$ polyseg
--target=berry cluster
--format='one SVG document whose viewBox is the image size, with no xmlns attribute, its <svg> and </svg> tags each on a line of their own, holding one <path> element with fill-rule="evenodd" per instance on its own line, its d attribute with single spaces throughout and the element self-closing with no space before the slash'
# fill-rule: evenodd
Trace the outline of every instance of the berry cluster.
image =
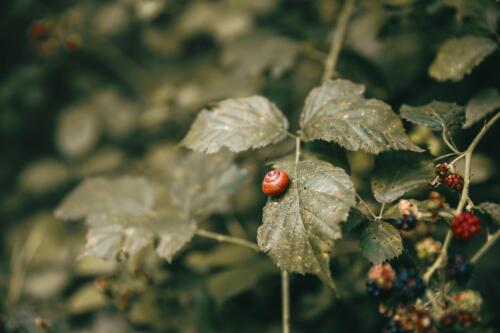
<svg viewBox="0 0 500 333">
<path fill-rule="evenodd" d="M 406 231 L 410 231 L 416 228 L 418 218 L 420 218 L 422 214 L 418 210 L 416 205 L 410 201 L 404 199 L 399 201 L 398 208 L 401 214 L 401 218 L 397 219 L 394 223 L 395 227 L 401 230 Z"/>
<path fill-rule="evenodd" d="M 438 331 L 433 326 L 433 320 L 428 309 L 420 307 L 410 307 L 402 306 L 397 309 L 394 314 L 391 315 L 386 327 L 387 333 L 404 333 L 408 332 L 427 333 L 433 333 Z"/>
<path fill-rule="evenodd" d="M 437 164 L 434 171 L 437 178 L 430 184 L 434 186 L 442 183 L 455 190 L 456 191 L 461 191 L 463 187 L 463 177 L 458 173 L 452 171 L 450 166 L 447 163 Z"/>
<path fill-rule="evenodd" d="M 440 328 L 447 331 L 454 328 L 459 329 L 467 328 L 480 320 L 480 312 L 482 305 L 482 299 L 479 293 L 471 290 L 465 290 L 452 296 L 447 302 L 446 308 L 436 310 L 435 318 L 434 318 Z"/>
<path fill-rule="evenodd" d="M 384 298 L 388 296 L 392 290 L 393 285 L 396 278 L 396 273 L 392 267 L 388 264 L 384 264 L 382 265 L 376 265 L 372 266 L 368 273 L 367 292 L 372 296 L 379 299 Z"/>
<path fill-rule="evenodd" d="M 462 213 L 454 217 L 452 221 L 452 230 L 455 236 L 462 239 L 466 240 L 470 238 L 476 234 L 480 231 L 480 221 L 479 217 L 470 212 L 462 212 Z"/>
<path fill-rule="evenodd" d="M 378 299 L 386 299 L 390 296 L 394 296 L 394 301 L 401 302 L 413 301 L 422 295 L 425 290 L 425 286 L 416 269 L 412 268 L 403 270 L 397 274 L 389 264 L 385 264 L 383 265 L 376 265 L 372 266 L 368 274 L 367 291 L 368 293 Z"/>
<path fill-rule="evenodd" d="M 418 258 L 424 261 L 428 261 L 429 262 L 435 260 L 440 251 L 442 246 L 440 242 L 436 240 L 431 237 L 427 237 L 419 241 L 415 246 Z"/>
<path fill-rule="evenodd" d="M 441 210 L 445 208 L 445 199 L 442 195 L 435 191 L 431 191 L 427 202 L 427 209 L 431 214 L 434 219 L 438 216 L 438 212 Z"/>
<path fill-rule="evenodd" d="M 394 286 L 397 294 L 400 299 L 409 301 L 414 300 L 421 296 L 425 291 L 425 285 L 423 281 L 415 268 L 409 268 L 401 271 L 397 276 Z"/>
<path fill-rule="evenodd" d="M 448 257 L 446 268 L 446 273 L 448 278 L 454 280 L 460 284 L 465 284 L 469 280 L 471 276 L 473 271 L 473 267 L 471 263 L 461 255 L 457 254 Z"/>
<path fill-rule="evenodd" d="M 442 180 L 444 184 L 458 192 L 462 190 L 463 188 L 463 178 L 460 174 L 456 173 L 452 173 L 448 175 Z"/>
</svg>

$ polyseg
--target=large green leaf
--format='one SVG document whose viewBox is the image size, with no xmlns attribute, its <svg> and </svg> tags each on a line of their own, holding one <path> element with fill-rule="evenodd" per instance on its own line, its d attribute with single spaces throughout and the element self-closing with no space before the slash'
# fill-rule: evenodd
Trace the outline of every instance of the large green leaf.
<svg viewBox="0 0 500 333">
<path fill-rule="evenodd" d="M 440 48 L 436 57 L 429 69 L 429 75 L 433 78 L 439 81 L 451 80 L 456 81 L 462 80 L 464 76 L 470 73 L 479 63 L 496 49 L 496 42 L 488 38 L 475 36 L 466 36 L 459 39 L 455 38 L 447 40 Z"/>
<path fill-rule="evenodd" d="M 66 198 L 56 212 L 57 217 L 69 219 L 85 219 L 89 227 L 85 249 L 81 256 L 95 256 L 108 260 L 112 259 L 122 254 L 134 254 L 146 246 L 155 243 L 157 254 L 169 261 L 192 238 L 196 230 L 195 218 L 201 219 L 209 214 L 222 211 L 226 208 L 230 194 L 234 192 L 245 174 L 232 163 L 232 154 L 227 152 L 208 156 L 203 154 L 191 152 L 187 153 L 176 150 L 164 155 L 168 158 L 156 160 L 148 174 L 153 180 L 152 184 L 143 178 L 124 177 L 114 180 L 95 178 L 86 180 Z"/>
<path fill-rule="evenodd" d="M 404 105 L 401 107 L 400 112 L 401 117 L 416 124 L 427 126 L 433 130 L 439 131 L 445 129 L 451 130 L 461 127 L 464 120 L 464 108 L 454 103 L 449 103 L 437 101 L 433 101 L 423 106 L 415 107 Z"/>
<path fill-rule="evenodd" d="M 194 152 L 175 151 L 167 158 L 159 162 L 151 177 L 154 181 L 158 200 L 162 207 L 172 205 L 187 212 L 192 216 L 200 220 L 210 214 L 227 211 L 230 194 L 235 192 L 244 179 L 246 172 L 236 166 L 233 162 L 234 154 L 225 151 L 217 154 L 208 155 Z"/>
<path fill-rule="evenodd" d="M 398 199 L 410 191 L 424 186 L 432 179 L 433 173 L 433 165 L 432 161 L 418 155 L 414 154 L 392 152 L 381 155 L 377 160 L 371 183 L 374 195 L 377 201 L 381 203 L 389 203 Z"/>
<path fill-rule="evenodd" d="M 480 92 L 476 95 L 467 103 L 466 108 L 466 120 L 463 128 L 469 128 L 478 121 L 494 111 L 500 109 L 500 95 L 495 88 L 490 88 Z"/>
<path fill-rule="evenodd" d="M 390 106 L 379 100 L 363 98 L 364 87 L 345 80 L 337 80 L 333 81 L 326 81 L 322 86 L 314 88 L 307 97 L 301 117 L 302 138 L 307 141 L 320 139 L 335 142 L 347 149 L 354 150 L 362 150 L 372 153 L 379 153 L 389 149 L 402 150 L 422 151 L 419 147 L 415 146 L 406 135 L 400 119 L 392 110 Z"/>
<path fill-rule="evenodd" d="M 270 255 L 275 264 L 283 270 L 291 272 L 316 274 L 326 283 L 333 287 L 329 266 L 329 261 L 335 240 L 341 238 L 341 231 L 340 222 L 347 220 L 349 210 L 355 203 L 355 192 L 352 182 L 343 169 L 333 166 L 329 163 L 317 160 L 309 160 L 298 162 L 296 176 L 294 163 L 286 160 L 275 164 L 275 167 L 287 171 L 292 179 L 289 189 L 281 196 L 269 199 L 263 211 L 263 222 L 258 231 L 258 243 L 262 250 Z"/>
<path fill-rule="evenodd" d="M 478 208 L 488 214 L 496 224 L 500 224 L 500 204 L 496 203 L 488 202 L 484 202 L 479 205 Z"/>
<path fill-rule="evenodd" d="M 77 188 L 66 197 L 55 213 L 58 218 L 74 220 L 83 218 L 92 214 L 101 214 L 108 213 L 121 214 L 135 216 L 140 216 L 145 214 L 153 208 L 154 198 L 154 194 L 152 188 L 145 178 L 135 177 L 126 177 L 110 180 L 101 177 L 85 179 Z"/>
<path fill-rule="evenodd" d="M 364 255 L 366 257 L 374 264 L 379 265 L 386 261 L 394 258 L 398 256 L 402 253 L 403 249 L 402 239 L 398 230 L 388 223 L 384 222 L 372 222 L 367 225 L 361 234 L 360 245 Z"/>
<path fill-rule="evenodd" d="M 288 128 L 288 121 L 279 109 L 267 99 L 261 96 L 253 96 L 251 97 L 225 100 L 219 103 L 210 111 L 206 109 L 199 114 L 187 135 L 183 140 L 182 144 L 196 151 L 208 153 L 214 153 L 225 147 L 234 152 L 240 152 L 248 149 L 261 147 L 281 141 L 286 137 Z"/>
</svg>

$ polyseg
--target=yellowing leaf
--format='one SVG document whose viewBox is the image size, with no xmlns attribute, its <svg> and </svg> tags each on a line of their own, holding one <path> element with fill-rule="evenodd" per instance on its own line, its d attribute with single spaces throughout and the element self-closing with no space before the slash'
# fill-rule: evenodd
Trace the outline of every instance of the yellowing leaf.
<svg viewBox="0 0 500 333">
<path fill-rule="evenodd" d="M 447 80 L 458 81 L 462 80 L 464 76 L 470 73 L 479 63 L 496 49 L 496 42 L 488 38 L 476 36 L 466 36 L 459 39 L 455 38 L 447 40 L 440 48 L 436 57 L 429 69 L 429 75 L 433 78 L 439 81 L 445 81 Z"/>
</svg>

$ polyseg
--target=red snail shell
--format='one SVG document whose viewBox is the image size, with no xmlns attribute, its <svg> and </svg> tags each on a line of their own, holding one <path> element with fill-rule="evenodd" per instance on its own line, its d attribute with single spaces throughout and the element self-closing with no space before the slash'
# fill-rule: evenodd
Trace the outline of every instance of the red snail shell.
<svg viewBox="0 0 500 333">
<path fill-rule="evenodd" d="M 262 185 L 262 190 L 266 195 L 271 196 L 276 196 L 284 192 L 287 188 L 289 184 L 289 178 L 287 173 L 281 170 L 276 169 L 267 173 L 263 180 Z"/>
</svg>

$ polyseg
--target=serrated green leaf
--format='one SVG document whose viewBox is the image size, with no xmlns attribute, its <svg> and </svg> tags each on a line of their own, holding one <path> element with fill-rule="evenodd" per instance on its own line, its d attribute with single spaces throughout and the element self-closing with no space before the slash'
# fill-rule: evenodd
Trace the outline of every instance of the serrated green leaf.
<svg viewBox="0 0 500 333">
<path fill-rule="evenodd" d="M 154 198 L 153 190 L 147 181 L 143 178 L 124 177 L 114 180 L 109 180 L 101 177 L 85 179 L 73 192 L 71 192 L 57 209 L 55 213 L 58 218 L 75 220 L 80 219 L 92 214 L 103 214 L 107 213 L 124 214 L 134 216 L 139 216 L 145 214 L 151 210 L 153 206 Z"/>
<path fill-rule="evenodd" d="M 460 128 L 464 120 L 464 108 L 454 103 L 449 103 L 437 101 L 432 101 L 432 102 L 422 106 L 414 107 L 407 105 L 403 105 L 400 110 L 401 117 L 416 124 L 426 126 L 436 131 L 441 131 L 444 129 L 450 130 Z"/>
<path fill-rule="evenodd" d="M 230 44 L 225 48 L 222 54 L 222 62 L 225 66 L 230 67 L 234 70 L 236 76 L 241 77 L 254 77 L 269 69 L 273 78 L 279 78 L 285 71 L 291 67 L 298 53 L 298 47 L 297 43 L 288 38 L 268 33 L 257 33 L 249 36 L 241 38 Z"/>
<path fill-rule="evenodd" d="M 429 75 L 433 78 L 439 81 L 444 81 L 448 80 L 457 81 L 462 80 L 464 76 L 468 74 L 485 58 L 495 50 L 497 46 L 495 42 L 489 38 L 474 36 L 466 36 L 459 39 L 455 38 L 447 40 L 440 48 L 436 57 L 429 69 Z"/>
<path fill-rule="evenodd" d="M 193 237 L 196 230 L 196 226 L 195 222 L 173 212 L 166 211 L 162 212 L 153 212 L 147 215 L 141 216 L 133 216 L 104 214 L 90 215 L 86 221 L 89 227 L 85 249 L 79 257 L 94 256 L 109 260 L 116 258 L 120 253 L 131 254 L 135 254 L 146 246 L 153 243 L 155 239 L 159 240 L 156 250 L 158 255 L 170 262 L 175 254 Z"/>
<path fill-rule="evenodd" d="M 433 162 L 415 154 L 390 152 L 382 155 L 378 157 L 371 183 L 372 189 L 376 200 L 381 203 L 389 203 L 398 199 L 410 191 L 414 190 L 427 184 L 433 177 Z"/>
<path fill-rule="evenodd" d="M 95 256 L 108 260 L 114 259 L 121 254 L 134 254 L 147 246 L 157 242 L 156 251 L 162 258 L 171 261 L 176 253 L 193 237 L 197 227 L 194 218 L 200 218 L 216 212 L 222 212 L 226 207 L 230 196 L 240 184 L 245 173 L 232 163 L 233 155 L 228 152 L 208 156 L 203 154 L 175 150 L 163 156 L 167 157 L 155 162 L 149 174 L 153 182 L 149 182 L 144 178 L 125 177 L 113 180 L 102 178 L 93 178 L 83 181 L 63 202 L 56 212 L 57 217 L 69 219 L 85 219 L 89 228 L 85 249 L 80 257 Z"/>
<path fill-rule="evenodd" d="M 494 111 L 500 109 L 500 95 L 495 88 L 490 88 L 480 92 L 476 95 L 467 103 L 465 113 L 466 111 L 466 121 L 462 128 L 469 128 L 478 121 Z"/>
<path fill-rule="evenodd" d="M 158 165 L 158 169 L 152 177 L 158 187 L 156 190 L 160 206 L 173 206 L 189 212 L 192 217 L 201 220 L 208 215 L 226 211 L 229 205 L 230 195 L 235 192 L 246 176 L 246 171 L 239 168 L 233 163 L 234 154 L 225 151 L 215 154 L 208 155 L 194 152 L 182 152 L 178 151 Z"/>
<path fill-rule="evenodd" d="M 206 109 L 201 111 L 181 144 L 196 151 L 207 153 L 214 153 L 225 147 L 234 152 L 239 152 L 253 148 L 263 147 L 281 141 L 286 137 L 288 128 L 288 121 L 279 109 L 274 104 L 264 97 L 260 96 L 225 100 L 219 103 L 210 111 Z"/>
<path fill-rule="evenodd" d="M 294 175 L 294 163 L 286 160 L 273 166 L 286 171 L 291 176 L 291 183 L 287 191 L 281 196 L 269 199 L 264 209 L 263 216 L 263 223 L 258 230 L 258 243 L 261 249 L 268 254 L 276 265 L 281 269 L 291 272 L 316 274 L 326 283 L 333 287 L 329 266 L 329 261 L 335 240 L 342 238 L 340 222 L 346 221 L 350 207 L 355 204 L 355 192 L 352 182 L 343 169 L 333 166 L 329 163 L 317 160 L 308 160 L 299 162 L 297 166 L 297 176 Z"/>
<path fill-rule="evenodd" d="M 398 256 L 402 253 L 403 249 L 402 239 L 398 230 L 388 223 L 384 222 L 374 222 L 367 225 L 361 234 L 360 245 L 364 256 L 370 260 L 374 264 L 379 265 L 388 260 L 390 260 Z"/>
<path fill-rule="evenodd" d="M 485 202 L 478 205 L 479 209 L 487 213 L 492 219 L 496 224 L 500 224 L 500 204 L 496 203 L 489 202 Z"/>
<path fill-rule="evenodd" d="M 379 153 L 389 149 L 402 150 L 422 151 L 419 147 L 415 146 L 406 135 L 400 119 L 392 110 L 390 106 L 379 100 L 362 98 L 364 87 L 345 80 L 326 81 L 322 86 L 314 88 L 307 97 L 301 116 L 302 137 L 305 141 L 318 140 L 332 141 L 350 150 L 362 150 L 372 153 Z"/>
</svg>

